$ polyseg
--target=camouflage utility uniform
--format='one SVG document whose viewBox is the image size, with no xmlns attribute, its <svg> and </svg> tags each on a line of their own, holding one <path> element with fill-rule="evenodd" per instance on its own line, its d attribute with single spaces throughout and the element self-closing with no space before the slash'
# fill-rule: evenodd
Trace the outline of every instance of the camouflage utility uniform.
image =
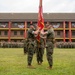
<svg viewBox="0 0 75 75">
<path fill-rule="evenodd" d="M 35 40 L 34 33 L 32 33 L 36 30 L 32 29 L 29 29 L 28 32 L 28 57 L 27 58 L 28 64 L 30 67 L 32 62 L 34 51 L 35 47 L 34 49 L 35 45 Z"/>
<path fill-rule="evenodd" d="M 54 43 L 54 31 L 52 27 L 51 28 L 47 30 L 47 34 L 46 43 L 46 50 L 47 58 L 49 65 L 50 68 L 52 68 L 53 64 L 53 58 L 52 54 L 53 56 Z"/>
</svg>

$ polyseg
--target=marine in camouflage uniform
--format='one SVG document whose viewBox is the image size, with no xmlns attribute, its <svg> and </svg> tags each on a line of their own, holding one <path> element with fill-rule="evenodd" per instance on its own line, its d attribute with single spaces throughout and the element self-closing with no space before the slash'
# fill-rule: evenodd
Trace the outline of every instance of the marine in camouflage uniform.
<svg viewBox="0 0 75 75">
<path fill-rule="evenodd" d="M 35 46 L 35 40 L 36 40 L 34 35 L 37 34 L 38 34 L 39 30 L 35 31 L 35 30 L 34 26 L 31 25 L 28 31 L 28 39 L 27 37 L 28 41 L 28 57 L 27 55 L 28 68 L 35 68 L 31 65 L 32 61 L 34 52 Z"/>
<path fill-rule="evenodd" d="M 51 25 L 47 24 L 49 25 L 46 25 L 47 31 L 42 33 L 44 35 L 46 35 L 46 52 L 47 58 L 49 65 L 48 69 L 51 69 L 53 65 L 53 55 L 54 45 L 55 39 L 54 35 L 55 37 L 54 31 Z"/>
</svg>

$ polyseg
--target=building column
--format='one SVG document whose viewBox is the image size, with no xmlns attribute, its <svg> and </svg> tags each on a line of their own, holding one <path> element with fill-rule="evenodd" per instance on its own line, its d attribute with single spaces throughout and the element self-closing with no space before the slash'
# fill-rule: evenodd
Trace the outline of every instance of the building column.
<svg viewBox="0 0 75 75">
<path fill-rule="evenodd" d="M 24 38 L 28 37 L 27 36 L 26 30 L 27 28 L 27 22 L 25 20 L 24 29 Z"/>
<path fill-rule="evenodd" d="M 8 33 L 8 42 L 12 41 L 11 40 L 10 38 L 11 36 L 11 22 L 9 22 L 8 25 L 9 28 Z"/>
<path fill-rule="evenodd" d="M 69 42 L 72 42 L 71 37 L 72 35 L 71 32 L 72 34 L 71 29 L 71 22 L 69 20 Z"/>
<path fill-rule="evenodd" d="M 65 42 L 65 20 L 63 23 L 63 39 L 64 37 L 63 41 Z"/>
</svg>

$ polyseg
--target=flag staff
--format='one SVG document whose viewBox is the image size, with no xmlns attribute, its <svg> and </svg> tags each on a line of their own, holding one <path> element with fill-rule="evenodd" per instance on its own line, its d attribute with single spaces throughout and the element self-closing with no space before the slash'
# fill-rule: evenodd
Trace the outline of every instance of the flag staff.
<svg viewBox="0 0 75 75">
<path fill-rule="evenodd" d="M 39 7 L 43 6 L 42 5 L 42 0 L 40 0 Z"/>
</svg>

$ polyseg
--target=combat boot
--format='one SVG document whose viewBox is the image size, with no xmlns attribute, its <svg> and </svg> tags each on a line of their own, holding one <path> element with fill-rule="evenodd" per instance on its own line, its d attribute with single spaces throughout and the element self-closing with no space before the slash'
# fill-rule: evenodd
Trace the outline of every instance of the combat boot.
<svg viewBox="0 0 75 75">
<path fill-rule="evenodd" d="M 45 69 L 50 70 L 52 69 L 52 66 L 50 66 Z"/>
<path fill-rule="evenodd" d="M 31 65 L 28 65 L 27 68 L 32 69 L 37 69 Z"/>
</svg>

